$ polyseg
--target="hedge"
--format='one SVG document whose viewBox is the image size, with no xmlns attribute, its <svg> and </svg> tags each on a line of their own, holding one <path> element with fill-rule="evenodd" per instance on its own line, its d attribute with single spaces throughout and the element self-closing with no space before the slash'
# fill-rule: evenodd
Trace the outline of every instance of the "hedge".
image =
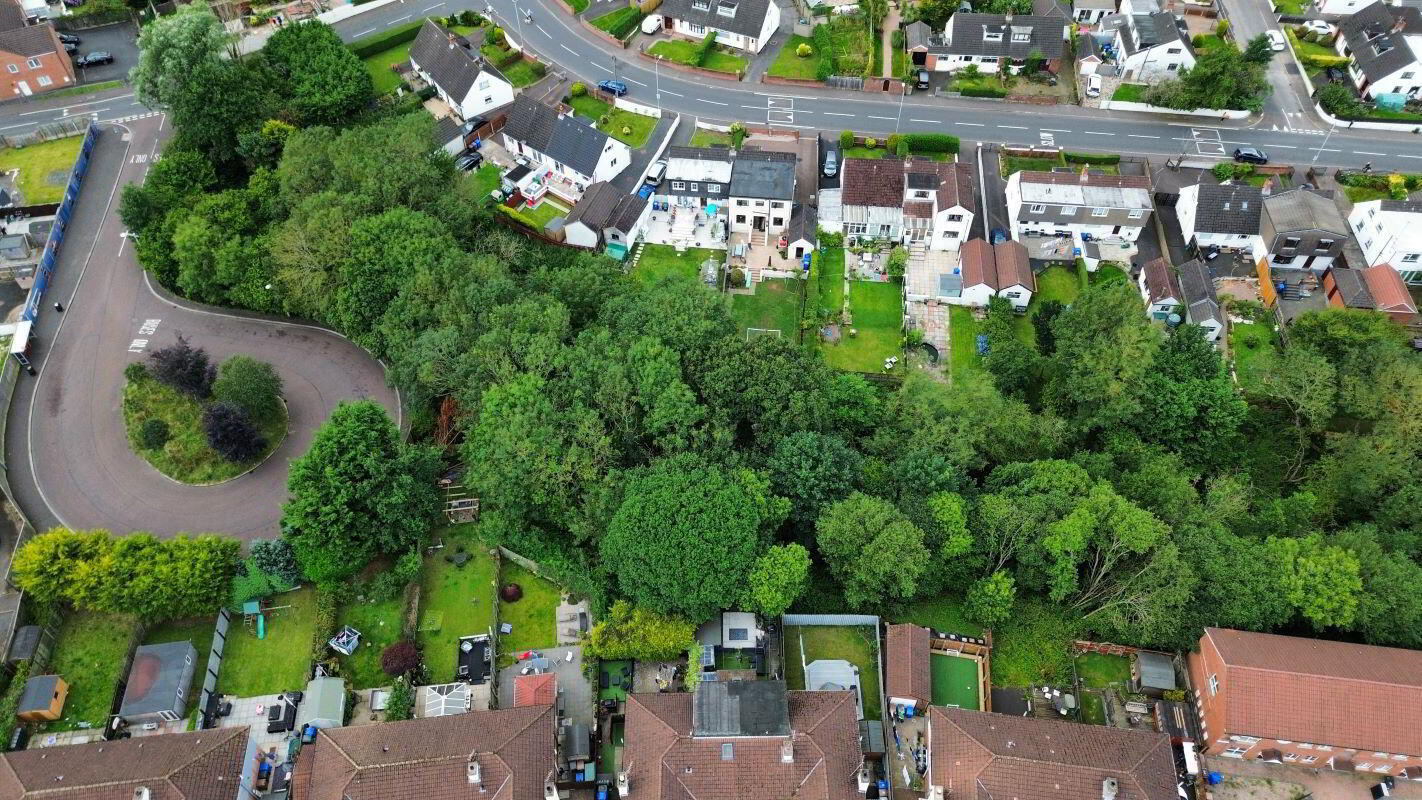
<svg viewBox="0 0 1422 800">
<path fill-rule="evenodd" d="M 1346 66 L 1350 61 L 1348 57 L 1334 56 L 1325 56 L 1313 54 L 1300 55 L 1300 60 L 1304 65 L 1322 69 Z"/>
<path fill-rule="evenodd" d="M 1004 98 L 1008 95 L 1008 90 L 991 87 L 970 87 L 961 87 L 959 91 L 962 96 L 968 97 L 991 98 Z"/>
<path fill-rule="evenodd" d="M 377 34 L 351 42 L 347 47 L 359 58 L 365 58 L 411 41 L 415 40 L 425 20 L 420 20 Z"/>
<path fill-rule="evenodd" d="M 504 205 L 497 206 L 498 211 L 527 228 L 541 235 L 544 231 L 543 227 L 529 216 L 517 210 Z"/>
<path fill-rule="evenodd" d="M 592 21 L 592 25 L 605 31 L 616 38 L 622 39 L 635 30 L 640 24 L 644 16 L 640 9 L 630 6 L 609 13 Z"/>
<path fill-rule="evenodd" d="M 694 65 L 699 67 L 703 66 L 715 46 L 716 38 L 716 31 L 711 31 L 706 33 L 702 41 L 696 54 Z"/>
<path fill-rule="evenodd" d="M 960 138 L 951 135 L 939 133 L 910 133 L 904 134 L 901 141 L 907 145 L 910 151 L 920 153 L 958 153 L 960 148 Z"/>
<path fill-rule="evenodd" d="M 827 23 L 815 26 L 812 32 L 812 38 L 817 59 L 816 80 L 826 81 L 833 73 L 833 48 L 832 39 Z"/>
<path fill-rule="evenodd" d="M 1121 155 L 1088 154 L 1084 153 L 1064 152 L 1064 161 L 1084 164 L 1099 165 L 1112 165 L 1119 164 Z"/>
</svg>

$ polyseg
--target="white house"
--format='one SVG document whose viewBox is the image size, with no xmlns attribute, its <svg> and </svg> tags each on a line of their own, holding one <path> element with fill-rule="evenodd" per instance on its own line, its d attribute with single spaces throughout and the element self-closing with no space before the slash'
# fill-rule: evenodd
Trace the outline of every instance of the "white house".
<svg viewBox="0 0 1422 800">
<path fill-rule="evenodd" d="M 1150 319 L 1163 322 L 1183 304 L 1183 294 L 1170 264 L 1165 258 L 1161 257 L 1147 262 L 1142 269 L 1138 279 L 1138 286 L 1145 304 L 1145 312 Z"/>
<path fill-rule="evenodd" d="M 643 197 L 620 190 L 608 182 L 598 182 L 589 187 L 565 219 L 564 226 L 565 241 L 572 245 L 593 249 L 609 244 L 618 243 L 630 246 L 646 229 L 651 207 Z"/>
<path fill-rule="evenodd" d="M 1368 201 L 1356 204 L 1348 218 L 1348 224 L 1364 254 L 1368 265 L 1391 264 L 1401 275 L 1405 282 L 1416 285 L 1422 283 L 1422 202 L 1389 200 Z"/>
<path fill-rule="evenodd" d="M 848 158 L 841 167 L 841 216 L 845 235 L 883 239 L 933 250 L 956 250 L 967 238 L 976 211 L 971 165 L 898 158 L 868 159 Z"/>
<path fill-rule="evenodd" d="M 772 152 L 746 148 L 738 151 L 732 165 L 729 195 L 730 232 L 750 234 L 752 243 L 765 244 L 785 232 L 791 216 L 794 197 L 796 156 L 792 153 Z"/>
<path fill-rule="evenodd" d="M 632 152 L 627 145 L 596 129 L 592 121 L 565 113 L 520 94 L 515 98 L 502 134 L 504 147 L 513 154 L 524 156 L 541 168 L 577 184 L 584 189 L 594 183 L 611 180 L 629 165 Z"/>
<path fill-rule="evenodd" d="M 1363 97 L 1374 98 L 1379 94 L 1394 93 L 1416 98 L 1422 91 L 1422 10 L 1408 6 L 1396 7 L 1375 1 L 1342 21 L 1334 47 L 1340 55 L 1352 58 L 1348 73 Z"/>
<path fill-rule="evenodd" d="M 1073 20 L 1084 27 L 1093 27 L 1101 22 L 1104 17 L 1117 11 L 1117 0 L 1073 0 L 1072 6 Z"/>
<path fill-rule="evenodd" d="M 1224 313 L 1218 301 L 1213 277 L 1204 263 L 1197 259 L 1193 259 L 1178 267 L 1179 284 L 1182 294 L 1182 302 L 1185 307 L 1185 316 L 1187 321 L 1202 328 L 1206 339 L 1211 342 L 1218 341 L 1224 327 Z"/>
<path fill-rule="evenodd" d="M 1330 16 L 1347 16 L 1355 13 L 1375 0 L 1314 0 L 1314 7 L 1319 14 Z"/>
<path fill-rule="evenodd" d="M 960 11 L 950 17 L 942 37 L 930 37 L 922 46 L 924 67 L 936 71 L 953 71 L 974 64 L 983 73 L 995 73 L 1004 68 L 1014 74 L 1021 72 L 1031 58 L 1041 58 L 1047 71 L 1054 73 L 1059 71 L 1065 54 L 1070 25 L 1064 14 L 1033 15 L 1004 15 Z"/>
<path fill-rule="evenodd" d="M 1264 255 L 1265 245 L 1260 234 L 1260 218 L 1263 205 L 1263 196 L 1260 188 L 1244 183 L 1199 184 L 1182 187 L 1175 208 L 1185 242 L 1203 250 L 1214 248 L 1235 251 L 1248 251 L 1256 261 Z"/>
<path fill-rule="evenodd" d="M 778 29 L 780 22 L 780 7 L 774 0 L 665 0 L 656 10 L 663 17 L 665 29 L 669 32 L 698 40 L 702 39 L 708 32 L 716 32 L 716 43 L 752 53 L 759 53 Z"/>
<path fill-rule="evenodd" d="M 411 67 L 427 82 L 434 86 L 439 96 L 465 121 L 484 115 L 513 101 L 514 91 L 512 84 L 492 64 L 488 63 L 468 40 L 441 27 L 431 20 L 426 20 L 409 51 Z"/>
<path fill-rule="evenodd" d="M 1019 239 L 1025 235 L 1066 236 L 1078 241 L 1121 239 L 1130 243 L 1137 240 L 1153 209 L 1149 179 L 1142 176 L 1114 176 L 1091 173 L 1085 169 L 1078 173 L 1038 172 L 1024 171 L 1012 174 L 1007 180 L 1006 197 L 1012 236 Z"/>
<path fill-rule="evenodd" d="M 1126 82 L 1151 83 L 1177 76 L 1180 71 L 1193 67 L 1196 59 L 1185 24 L 1168 11 L 1162 11 L 1142 0 L 1123 4 L 1122 14 L 1124 23 L 1117 28 L 1115 34 L 1114 49 L 1123 78 Z"/>
</svg>

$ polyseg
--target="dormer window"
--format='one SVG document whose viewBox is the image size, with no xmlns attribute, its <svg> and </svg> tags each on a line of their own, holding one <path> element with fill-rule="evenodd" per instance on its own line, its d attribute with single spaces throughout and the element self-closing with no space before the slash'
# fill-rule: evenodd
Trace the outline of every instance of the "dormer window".
<svg viewBox="0 0 1422 800">
<path fill-rule="evenodd" d="M 984 26 L 984 41 L 995 42 L 999 42 L 1003 41 L 1003 31 L 1001 27 L 990 27 Z"/>
<path fill-rule="evenodd" d="M 724 17 L 733 18 L 736 13 L 737 7 L 736 3 L 720 2 L 717 7 L 717 14 Z"/>
<path fill-rule="evenodd" d="M 709 0 L 693 0 L 692 5 L 693 9 L 697 10 L 706 11 L 710 8 Z"/>
<path fill-rule="evenodd" d="M 1012 34 L 1011 41 L 1016 42 L 1023 43 L 1031 41 L 1031 35 L 1030 31 L 1014 30 Z"/>
</svg>

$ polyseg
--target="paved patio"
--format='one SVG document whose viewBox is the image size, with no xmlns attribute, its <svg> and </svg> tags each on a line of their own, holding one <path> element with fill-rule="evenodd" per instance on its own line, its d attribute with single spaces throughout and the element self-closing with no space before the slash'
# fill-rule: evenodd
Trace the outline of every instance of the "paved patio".
<svg viewBox="0 0 1422 800">
<path fill-rule="evenodd" d="M 1223 783 L 1208 788 L 1212 800 L 1295 800 L 1311 793 L 1313 800 L 1352 800 L 1372 797 L 1369 790 L 1380 782 L 1380 776 L 1369 773 L 1347 772 L 1268 763 L 1205 755 L 1202 759 L 1202 771 L 1219 771 L 1224 777 Z M 1390 796 L 1400 798 L 1422 798 L 1422 783 L 1396 778 Z"/>
<path fill-rule="evenodd" d="M 946 250 L 915 250 L 910 250 L 910 257 L 905 272 L 906 293 L 911 296 L 933 297 L 939 294 L 941 277 L 956 275 L 960 265 L 960 257 L 958 251 Z"/>
<path fill-rule="evenodd" d="M 223 697 L 232 703 L 232 712 L 229 716 L 220 718 L 218 728 L 247 727 L 249 730 L 249 741 L 254 742 L 259 750 L 265 751 L 273 746 L 277 746 L 279 754 L 284 754 L 285 744 L 296 732 L 268 733 L 267 709 L 273 704 L 280 702 L 278 694 L 243 698 Z"/>
<path fill-rule="evenodd" d="M 669 210 L 654 210 L 649 216 L 649 222 L 644 238 L 648 243 L 711 249 L 726 249 L 726 214 L 708 215 L 704 209 L 685 206 L 674 206 Z"/>
<path fill-rule="evenodd" d="M 548 648 L 541 650 L 542 657 L 550 661 L 552 670 L 557 676 L 558 699 L 557 704 L 563 717 L 577 723 L 587 724 L 591 730 L 594 718 L 594 706 L 592 684 L 583 673 L 583 662 L 580 646 Z M 501 670 L 499 674 L 498 708 L 513 708 L 514 680 L 527 665 L 520 661 Z"/>
</svg>

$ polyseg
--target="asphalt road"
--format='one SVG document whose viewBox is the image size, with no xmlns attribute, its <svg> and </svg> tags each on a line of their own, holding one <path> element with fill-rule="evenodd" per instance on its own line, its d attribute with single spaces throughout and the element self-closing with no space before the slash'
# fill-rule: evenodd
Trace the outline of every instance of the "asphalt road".
<svg viewBox="0 0 1422 800">
<path fill-rule="evenodd" d="M 315 429 L 341 399 L 371 397 L 398 414 L 398 395 L 386 385 L 382 367 L 352 343 L 332 333 L 299 324 L 246 317 L 171 301 L 153 290 L 123 237 L 116 201 L 122 185 L 142 180 L 161 142 L 164 117 L 152 117 L 124 127 L 108 126 L 98 141 L 37 327 L 38 377 L 20 376 L 8 417 L 6 459 L 17 502 L 40 530 L 53 525 L 105 528 L 122 533 L 140 529 L 167 536 L 178 532 L 225 532 L 245 539 L 276 536 L 290 460 L 306 452 Z M 282 377 L 290 421 L 288 436 L 267 461 L 246 475 L 220 485 L 204 487 L 182 485 L 163 476 L 130 450 L 118 406 L 125 365 L 173 342 L 179 332 L 218 361 L 238 352 L 271 362 Z M 67 307 L 61 315 L 51 307 L 56 299 Z"/>
</svg>

